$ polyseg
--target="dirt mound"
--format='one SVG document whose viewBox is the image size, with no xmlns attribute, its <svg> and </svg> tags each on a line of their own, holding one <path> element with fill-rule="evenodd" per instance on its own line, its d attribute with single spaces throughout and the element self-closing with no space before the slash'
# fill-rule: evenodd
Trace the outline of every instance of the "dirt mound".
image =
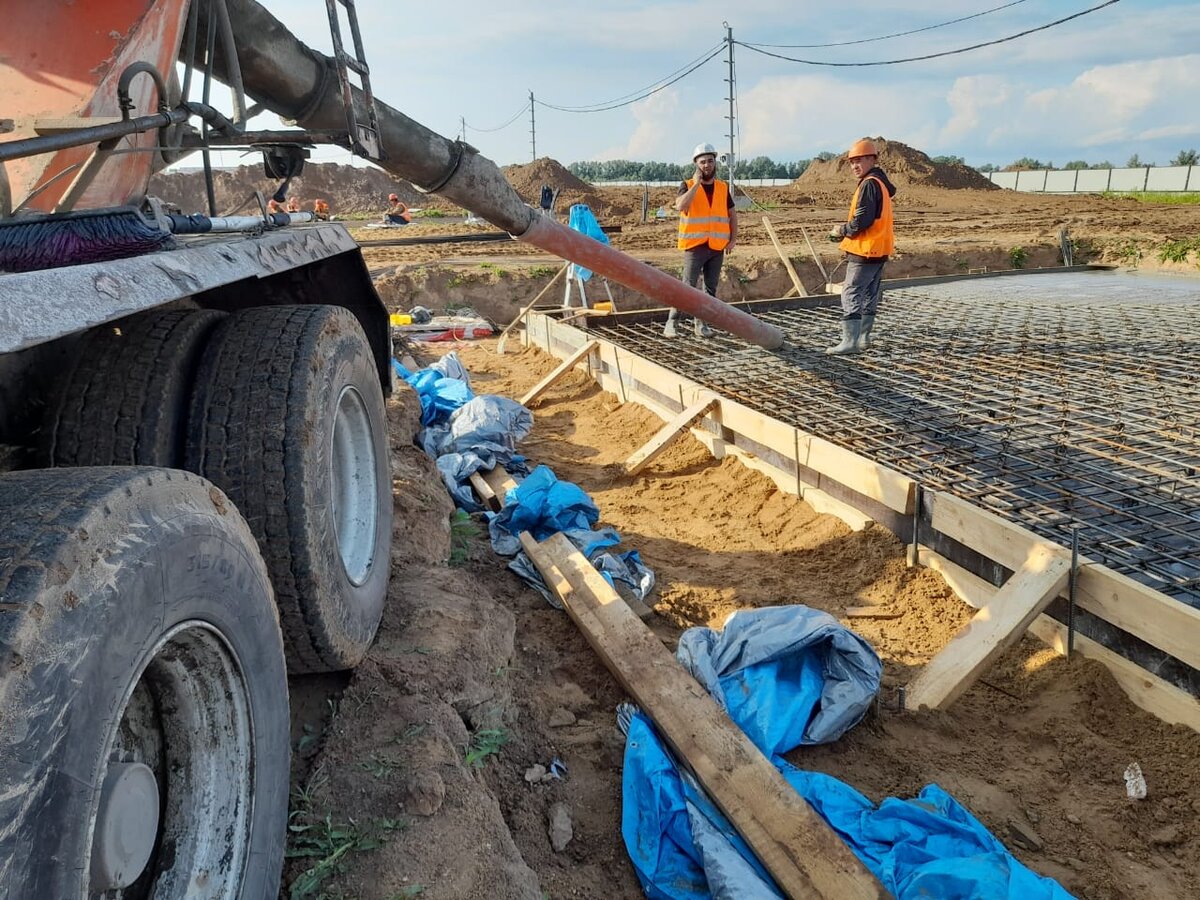
<svg viewBox="0 0 1200 900">
<path fill-rule="evenodd" d="M 541 186 L 546 183 L 553 188 L 561 191 L 563 195 L 594 194 L 595 190 L 591 185 L 575 176 L 559 162 L 549 157 L 542 157 L 528 164 L 516 164 L 503 167 L 502 171 L 508 181 L 522 198 L 534 205 L 539 203 Z M 560 198 L 559 207 L 563 206 Z"/>
<path fill-rule="evenodd" d="M 961 164 L 937 163 L 924 153 L 897 141 L 888 141 L 881 138 L 874 138 L 879 151 L 879 164 L 898 188 L 915 187 L 957 190 L 1000 190 L 997 186 L 976 170 Z M 814 160 L 793 185 L 807 191 L 845 191 L 847 186 L 853 184 L 854 177 L 845 154 L 827 162 Z"/>
<path fill-rule="evenodd" d="M 359 167 L 333 163 L 307 164 L 302 176 L 291 180 L 288 196 L 300 198 L 304 209 L 311 210 L 313 199 L 324 198 L 335 215 L 381 213 L 387 204 L 388 193 L 396 192 L 407 205 L 429 206 L 429 197 L 417 191 L 412 185 L 374 167 Z M 262 166 L 242 166 L 235 169 L 214 170 L 214 186 L 218 213 L 224 213 L 243 206 L 254 190 L 261 190 L 268 199 L 278 187 L 277 181 L 264 177 Z M 158 173 L 150 181 L 149 194 L 178 205 L 185 212 L 207 211 L 204 176 L 201 170 Z"/>
</svg>

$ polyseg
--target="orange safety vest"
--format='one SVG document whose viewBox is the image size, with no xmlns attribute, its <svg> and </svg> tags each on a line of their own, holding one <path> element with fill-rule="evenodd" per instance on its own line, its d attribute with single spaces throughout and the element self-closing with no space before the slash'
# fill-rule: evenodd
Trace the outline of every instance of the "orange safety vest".
<svg viewBox="0 0 1200 900">
<path fill-rule="evenodd" d="M 863 184 L 869 177 L 879 184 L 883 199 L 880 216 L 864 231 L 853 236 L 845 236 L 839 244 L 841 250 L 863 257 L 874 258 L 890 256 L 894 250 L 893 213 L 891 196 L 882 180 L 875 176 L 868 175 L 859 184 L 851 200 L 847 222 L 853 219 Z"/>
<path fill-rule="evenodd" d="M 698 189 L 688 210 L 680 215 L 678 229 L 678 249 L 685 250 L 701 246 L 707 243 L 715 250 L 723 250 L 730 240 L 731 228 L 728 213 L 728 184 L 715 178 L 711 207 L 703 185 Z M 688 179 L 686 183 L 690 190 L 695 179 Z"/>
</svg>

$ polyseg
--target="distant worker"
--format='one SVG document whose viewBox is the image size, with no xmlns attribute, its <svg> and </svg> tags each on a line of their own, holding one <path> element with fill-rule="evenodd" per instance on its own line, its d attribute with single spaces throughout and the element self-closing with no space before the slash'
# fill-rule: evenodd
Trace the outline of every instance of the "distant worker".
<svg viewBox="0 0 1200 900">
<path fill-rule="evenodd" d="M 267 210 L 268 214 L 282 213 L 284 210 L 282 205 L 276 200 L 273 198 L 267 201 Z"/>
<path fill-rule="evenodd" d="M 291 213 L 297 213 L 301 212 L 301 203 L 297 197 L 292 197 L 288 199 L 286 206 L 286 212 Z"/>
<path fill-rule="evenodd" d="M 314 214 L 317 219 L 327 221 L 330 219 L 330 208 L 328 203 L 323 199 L 318 198 L 314 202 Z"/>
<path fill-rule="evenodd" d="M 685 251 L 681 280 L 695 288 L 702 274 L 705 291 L 715 299 L 724 255 L 734 249 L 737 233 L 737 219 L 732 196 L 727 183 L 716 178 L 716 150 L 711 144 L 705 143 L 694 148 L 693 159 L 696 168 L 693 177 L 681 184 L 675 205 L 680 214 L 678 229 L 678 249 Z M 672 308 L 664 329 L 664 337 L 676 337 L 677 310 Z M 711 328 L 697 317 L 694 322 L 695 336 L 711 336 Z"/>
<path fill-rule="evenodd" d="M 894 248 L 893 213 L 892 200 L 897 190 L 877 163 L 878 151 L 872 140 L 864 138 L 854 143 L 848 152 L 849 164 L 858 181 L 849 209 L 846 223 L 834 227 L 829 234 L 829 241 L 840 241 L 839 246 L 847 255 L 847 270 L 841 298 L 843 312 L 841 342 L 825 351 L 831 354 L 845 354 L 864 350 L 873 346 L 871 336 L 882 292 L 881 283 L 883 269 Z"/>
<path fill-rule="evenodd" d="M 391 193 L 388 198 L 390 206 L 384 217 L 385 224 L 400 225 L 407 225 L 411 220 L 411 215 L 406 204 L 404 204 L 396 193 Z"/>
</svg>

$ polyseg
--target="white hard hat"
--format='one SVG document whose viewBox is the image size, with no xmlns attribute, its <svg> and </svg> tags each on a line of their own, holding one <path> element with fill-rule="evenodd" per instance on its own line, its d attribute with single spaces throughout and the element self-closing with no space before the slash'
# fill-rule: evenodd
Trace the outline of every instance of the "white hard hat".
<svg viewBox="0 0 1200 900">
<path fill-rule="evenodd" d="M 710 143 L 701 143 L 695 147 L 692 158 L 693 162 L 701 155 L 707 155 L 711 154 L 715 157 L 717 154 L 716 148 Z"/>
</svg>

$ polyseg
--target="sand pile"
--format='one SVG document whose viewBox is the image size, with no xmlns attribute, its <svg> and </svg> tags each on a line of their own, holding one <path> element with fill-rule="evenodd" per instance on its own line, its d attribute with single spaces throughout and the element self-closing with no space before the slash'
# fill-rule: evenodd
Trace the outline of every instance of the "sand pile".
<svg viewBox="0 0 1200 900">
<path fill-rule="evenodd" d="M 979 172 L 965 165 L 938 163 L 922 152 L 899 142 L 874 138 L 879 151 L 879 164 L 898 188 L 930 188 L 956 190 L 998 190 L 999 188 Z M 844 192 L 855 183 L 846 155 L 841 156 L 827 162 L 814 160 L 802 175 L 793 182 L 796 187 L 808 192 Z"/>
<path fill-rule="evenodd" d="M 429 197 L 418 192 L 412 185 L 374 167 L 361 167 L 332 163 L 306 164 L 303 175 L 289 183 L 289 197 L 299 197 L 305 210 L 311 210 L 314 198 L 326 199 L 335 215 L 379 213 L 386 207 L 388 194 L 395 191 L 410 206 L 430 206 Z M 278 187 L 277 181 L 264 177 L 261 165 L 214 170 L 214 186 L 218 213 L 228 212 L 246 202 L 252 191 L 261 190 L 268 199 Z M 160 173 L 152 178 L 149 189 L 151 195 L 176 204 L 185 212 L 207 211 L 203 171 L 198 170 Z M 249 211 L 253 205 L 246 205 L 243 211 Z"/>
</svg>

